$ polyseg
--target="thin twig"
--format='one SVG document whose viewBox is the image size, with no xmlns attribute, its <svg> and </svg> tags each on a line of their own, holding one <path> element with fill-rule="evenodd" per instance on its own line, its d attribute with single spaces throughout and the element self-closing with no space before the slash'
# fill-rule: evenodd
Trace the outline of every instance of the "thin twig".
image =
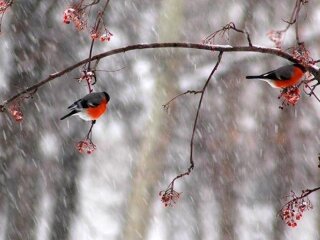
<svg viewBox="0 0 320 240">
<path fill-rule="evenodd" d="M 296 16 L 295 18 L 297 6 L 298 2 L 300 2 L 300 0 L 296 0 L 296 2 L 295 6 L 293 10 L 289 21 L 282 19 L 284 22 L 288 24 L 285 29 L 278 31 L 281 32 L 285 32 L 289 29 L 291 25 L 295 24 L 296 20 Z"/>
<path fill-rule="evenodd" d="M 80 6 L 82 7 L 78 9 L 81 11 L 84 11 L 85 9 L 90 8 L 94 5 L 98 4 L 100 1 L 101 0 L 94 0 L 90 3 L 86 4 L 83 4 L 84 0 L 82 0 L 76 4 L 79 6 Z"/>
<path fill-rule="evenodd" d="M 162 105 L 165 110 L 168 110 L 170 103 L 179 97 L 183 95 L 189 94 L 193 94 L 195 95 L 203 92 L 201 91 L 203 90 L 197 90 L 199 91 L 193 90 L 187 90 L 187 91 L 180 94 L 179 94 L 171 99 L 166 103 Z"/>
<path fill-rule="evenodd" d="M 92 131 L 94 124 L 95 126 L 96 120 L 92 120 L 94 121 L 91 121 L 91 125 L 86 137 L 86 139 L 90 139 L 92 142 Z"/>
<path fill-rule="evenodd" d="M 311 87 L 306 83 L 305 85 L 310 91 L 308 94 L 305 90 L 304 88 L 304 91 L 305 93 L 310 96 L 314 96 L 318 102 L 320 102 L 320 98 L 314 93 L 315 88 L 320 85 L 319 81 L 317 84 L 316 84 Z"/>
<path fill-rule="evenodd" d="M 91 60 L 93 50 L 93 46 L 94 46 L 95 39 L 92 39 L 90 48 L 89 53 L 89 58 L 90 62 L 89 60 L 87 69 L 90 71 L 91 69 L 90 70 Z"/>
<path fill-rule="evenodd" d="M 85 8 L 92 6 L 99 3 L 101 1 L 99 0 L 95 0 L 90 3 L 85 5 Z"/>
<path fill-rule="evenodd" d="M 244 30 L 238 29 L 233 22 L 231 22 L 229 23 L 219 30 L 212 33 L 203 40 L 203 43 L 207 44 L 213 42 L 213 40 L 216 36 L 217 34 L 221 34 L 222 36 L 228 31 L 233 30 L 240 33 L 245 34 L 248 42 L 249 46 L 253 46 L 252 43 L 250 36 L 248 31 Z"/>
<path fill-rule="evenodd" d="M 235 27 L 234 23 L 233 26 L 230 28 L 233 29 L 235 31 L 240 32 L 238 33 L 242 33 L 246 35 L 249 46 L 252 46 L 252 42 L 248 31 L 244 30 L 241 30 Z"/>
<path fill-rule="evenodd" d="M 192 134 L 190 142 L 190 159 L 189 157 L 190 164 L 186 172 L 182 173 L 174 178 L 169 185 L 168 189 L 169 188 L 171 188 L 173 191 L 175 181 L 178 179 L 190 174 L 194 167 L 193 153 L 194 143 L 194 138 L 195 134 L 200 111 L 202 102 L 204 95 L 206 89 L 213 75 L 217 69 L 221 61 L 221 60 L 223 53 L 224 52 L 219 52 L 218 59 L 214 67 L 204 85 L 201 91 L 201 94 L 198 105 L 196 115 L 193 126 Z"/>
<path fill-rule="evenodd" d="M 281 30 L 274 30 L 270 31 L 267 35 L 268 35 L 269 39 L 275 43 L 276 47 L 280 49 L 285 35 L 289 28 L 293 25 L 295 25 L 295 32 L 297 45 L 298 47 L 303 46 L 303 42 L 300 41 L 299 32 L 299 26 L 298 19 L 301 8 L 301 5 L 307 4 L 308 0 L 296 0 L 291 16 L 289 21 L 281 19 L 288 25 L 283 29 Z"/>
<path fill-rule="evenodd" d="M 89 93 L 92 93 L 93 91 L 92 85 L 94 84 L 91 84 L 90 80 L 85 81 L 87 82 L 88 89 Z"/>
<path fill-rule="evenodd" d="M 96 69 L 93 71 L 98 72 L 110 72 L 108 73 L 116 72 L 120 71 L 126 68 L 126 66 L 124 66 L 122 67 L 117 69 L 111 70 L 104 70 L 98 69 L 98 70 Z"/>
<path fill-rule="evenodd" d="M 301 6 L 307 3 L 307 1 L 303 0 L 296 0 L 295 6 L 293 10 L 289 21 L 284 20 L 282 20 L 288 24 L 283 30 L 277 31 L 283 33 L 284 33 L 293 25 L 295 25 L 295 29 L 296 41 L 298 45 L 302 44 L 301 40 L 300 42 L 299 29 L 299 20 L 298 22 L 299 15 L 301 8 Z"/>
<path fill-rule="evenodd" d="M 190 145 L 190 166 L 188 170 L 193 169 L 194 165 L 193 160 L 193 145 L 195 132 L 197 125 L 198 118 L 202 102 L 205 91 L 212 77 L 212 76 L 217 69 L 221 61 L 221 60 L 223 53 L 224 52 L 219 52 L 218 59 L 216 65 L 215 65 L 203 87 L 199 102 L 197 111 L 196 116 L 194 123 L 192 135 Z"/>
<path fill-rule="evenodd" d="M 300 197 L 299 197 L 296 199 L 301 199 L 307 196 L 316 191 L 320 190 L 320 186 L 313 189 L 310 189 L 304 190 Z"/>
<path fill-rule="evenodd" d="M 295 18 L 296 20 L 295 25 L 296 41 L 299 46 L 301 44 L 300 40 L 299 31 L 299 13 L 301 8 L 301 4 L 302 4 L 301 0 L 297 0 L 297 6 Z"/>
<path fill-rule="evenodd" d="M 102 11 L 98 14 L 98 18 L 97 22 L 95 26 L 95 31 L 97 31 L 101 22 L 102 17 L 110 1 L 111 0 L 107 0 L 107 1 Z M 91 60 L 95 39 L 93 38 L 91 42 L 91 44 L 89 54 L 89 59 Z M 89 72 L 91 70 L 90 67 L 91 61 L 89 61 L 88 64 L 88 68 Z M 99 0 L 97 2 L 98 4 Z"/>
</svg>

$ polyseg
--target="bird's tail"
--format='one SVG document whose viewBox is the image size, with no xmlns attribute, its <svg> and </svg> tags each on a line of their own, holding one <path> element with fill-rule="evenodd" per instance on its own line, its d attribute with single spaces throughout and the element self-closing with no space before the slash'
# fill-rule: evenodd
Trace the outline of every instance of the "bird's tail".
<svg viewBox="0 0 320 240">
<path fill-rule="evenodd" d="M 76 110 L 74 110 L 64 116 L 59 119 L 62 120 L 77 113 L 79 112 Z"/>
<path fill-rule="evenodd" d="M 246 76 L 246 79 L 267 79 L 268 77 L 264 75 L 258 75 L 254 76 Z"/>
</svg>

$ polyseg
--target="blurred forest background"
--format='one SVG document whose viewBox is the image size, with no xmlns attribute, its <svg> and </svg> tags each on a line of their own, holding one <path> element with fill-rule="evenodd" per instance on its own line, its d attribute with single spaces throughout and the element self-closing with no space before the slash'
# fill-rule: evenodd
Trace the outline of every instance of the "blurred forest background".
<svg viewBox="0 0 320 240">
<path fill-rule="evenodd" d="M 0 114 L 1 133 L 0 138 L 1 181 L 0 204 L 0 240 L 51 240 L 132 240 L 139 239 L 158 240 L 237 239 L 241 240 L 268 239 L 320 239 L 320 212 L 317 192 L 310 197 L 315 209 L 306 213 L 295 229 L 288 228 L 277 215 L 285 196 L 292 190 L 299 192 L 303 189 L 320 186 L 317 156 L 319 151 L 320 103 L 306 96 L 296 106 L 279 110 L 278 90 L 273 89 L 263 82 L 246 80 L 245 75 L 265 72 L 288 63 L 281 58 L 259 53 L 226 53 L 205 95 L 195 139 L 195 169 L 191 175 L 177 182 L 176 189 L 182 196 L 174 207 L 165 209 L 158 195 L 177 174 L 185 170 L 189 163 L 189 143 L 199 95 L 188 95 L 175 100 L 167 113 L 161 108 L 163 104 L 177 94 L 190 89 L 198 90 L 204 83 L 217 59 L 217 55 L 207 51 L 184 49 L 150 49 L 121 54 L 103 59 L 97 69 L 111 72 L 99 71 L 95 91 L 108 91 L 111 97 L 108 113 L 96 123 L 93 135 L 98 150 L 91 155 L 80 155 L 74 146 L 86 133 L 90 124 L 73 117 L 65 121 L 58 120 L 71 103 L 87 93 L 86 85 L 73 80 L 80 75 L 80 69 L 72 72 L 49 84 L 36 93 L 35 97 L 22 105 L 25 120 L 18 124 L 7 114 Z M 271 0 L 267 1 L 245 0 L 222 1 L 145 0 L 135 1 L 111 1 L 105 15 L 107 26 L 114 35 L 110 43 L 96 43 L 94 54 L 115 48 L 137 43 L 176 41 L 200 43 L 204 37 L 232 21 L 241 29 L 246 29 L 250 32 L 253 44 L 274 47 L 266 34 L 272 30 L 283 29 L 287 24 L 281 19 L 290 19 L 295 0 Z M 70 5 L 69 1 L 30 0 L 16 2 L 5 16 L 0 37 L 0 95 L 2 101 L 20 90 L 37 82 L 47 76 L 87 57 L 89 52 L 90 38 L 88 32 L 77 32 L 72 25 L 62 24 L 63 11 Z M 301 36 L 313 58 L 318 59 L 320 52 L 320 1 L 311 1 L 302 9 L 300 21 Z M 233 45 L 247 45 L 245 36 L 234 33 L 216 42 Z M 294 29 L 286 34 L 284 50 L 294 44 Z M 93 19 L 98 10 L 95 6 L 89 15 Z M 111 71 L 124 67 L 121 71 Z"/>
</svg>

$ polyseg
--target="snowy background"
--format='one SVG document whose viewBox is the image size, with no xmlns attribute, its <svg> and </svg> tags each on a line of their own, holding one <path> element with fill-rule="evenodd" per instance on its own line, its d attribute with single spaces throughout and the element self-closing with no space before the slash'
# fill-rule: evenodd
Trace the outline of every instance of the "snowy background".
<svg viewBox="0 0 320 240">
<path fill-rule="evenodd" d="M 158 193 L 166 188 L 171 179 L 187 168 L 189 159 L 189 143 L 199 95 L 182 96 L 171 105 L 169 113 L 163 111 L 162 105 L 174 96 L 189 89 L 198 90 L 202 87 L 217 59 L 217 55 L 208 51 L 184 49 L 151 49 L 128 52 L 105 58 L 99 64 L 97 91 L 107 91 L 111 97 L 108 113 L 96 122 L 93 135 L 97 150 L 90 156 L 78 153 L 74 146 L 86 134 L 89 124 L 77 118 L 60 121 L 70 103 L 87 94 L 86 84 L 77 82 L 81 69 L 74 70 L 40 89 L 33 98 L 21 104 L 25 119 L 18 124 L 7 114 L 0 114 L 1 133 L 0 138 L 1 183 L 0 202 L 0 240 L 28 239 L 47 240 L 116 240 L 143 239 L 154 240 L 237 239 L 241 240 L 288 239 L 320 239 L 320 212 L 317 192 L 310 197 L 315 209 L 305 213 L 297 228 L 288 228 L 277 215 L 286 195 L 292 190 L 298 193 L 303 189 L 318 187 L 320 183 L 317 155 L 319 151 L 320 103 L 304 95 L 296 106 L 279 110 L 278 90 L 272 89 L 264 82 L 245 80 L 246 75 L 262 73 L 286 64 L 285 60 L 274 56 L 257 53 L 226 53 L 206 92 L 195 137 L 194 172 L 176 183 L 176 191 L 183 192 L 175 207 L 165 208 L 161 202 Z M 115 1 L 111 0 L 104 18 L 113 35 L 111 42 L 95 44 L 94 54 L 136 43 L 175 41 L 200 43 L 203 38 L 232 21 L 240 29 L 246 29 L 250 32 L 253 44 L 274 47 L 266 35 L 269 31 L 284 29 L 295 4 L 293 0 L 272 0 L 266 1 L 244 0 L 199 0 L 195 1 L 163 0 Z M 77 32 L 72 25 L 62 23 L 63 11 L 70 5 L 68 1 L 30 0 L 16 2 L 4 17 L 0 39 L 0 100 L 5 100 L 20 90 L 37 82 L 49 75 L 88 57 L 90 42 L 89 31 Z M 311 1 L 300 12 L 301 37 L 315 60 L 320 58 L 320 1 Z M 216 40 L 218 44 L 246 45 L 246 38 L 240 34 L 232 34 Z M 294 27 L 286 33 L 284 49 L 291 47 L 295 40 Z M 89 16 L 92 21 L 99 7 L 93 7 Z"/>
</svg>

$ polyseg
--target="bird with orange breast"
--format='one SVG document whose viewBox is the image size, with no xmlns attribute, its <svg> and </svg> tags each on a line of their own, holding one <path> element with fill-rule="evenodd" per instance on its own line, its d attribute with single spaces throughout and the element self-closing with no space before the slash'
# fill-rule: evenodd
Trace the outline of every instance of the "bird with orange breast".
<svg viewBox="0 0 320 240">
<path fill-rule="evenodd" d="M 110 97 L 107 92 L 94 92 L 96 93 L 92 93 L 88 94 L 84 97 L 76 101 L 71 105 L 67 108 L 71 111 L 60 119 L 61 120 L 62 120 L 71 116 L 76 115 L 80 117 L 82 119 L 86 121 L 90 121 L 94 124 L 97 119 L 99 118 L 107 111 L 108 107 L 108 103 L 110 99 Z"/>
<path fill-rule="evenodd" d="M 306 70 L 302 65 L 298 64 L 290 64 L 292 65 L 287 65 L 260 75 L 250 76 L 246 76 L 247 79 L 257 79 L 265 81 L 273 87 L 276 88 L 282 88 L 282 89 L 286 88 L 291 87 L 299 83 L 302 79 L 306 71 Z"/>
</svg>

